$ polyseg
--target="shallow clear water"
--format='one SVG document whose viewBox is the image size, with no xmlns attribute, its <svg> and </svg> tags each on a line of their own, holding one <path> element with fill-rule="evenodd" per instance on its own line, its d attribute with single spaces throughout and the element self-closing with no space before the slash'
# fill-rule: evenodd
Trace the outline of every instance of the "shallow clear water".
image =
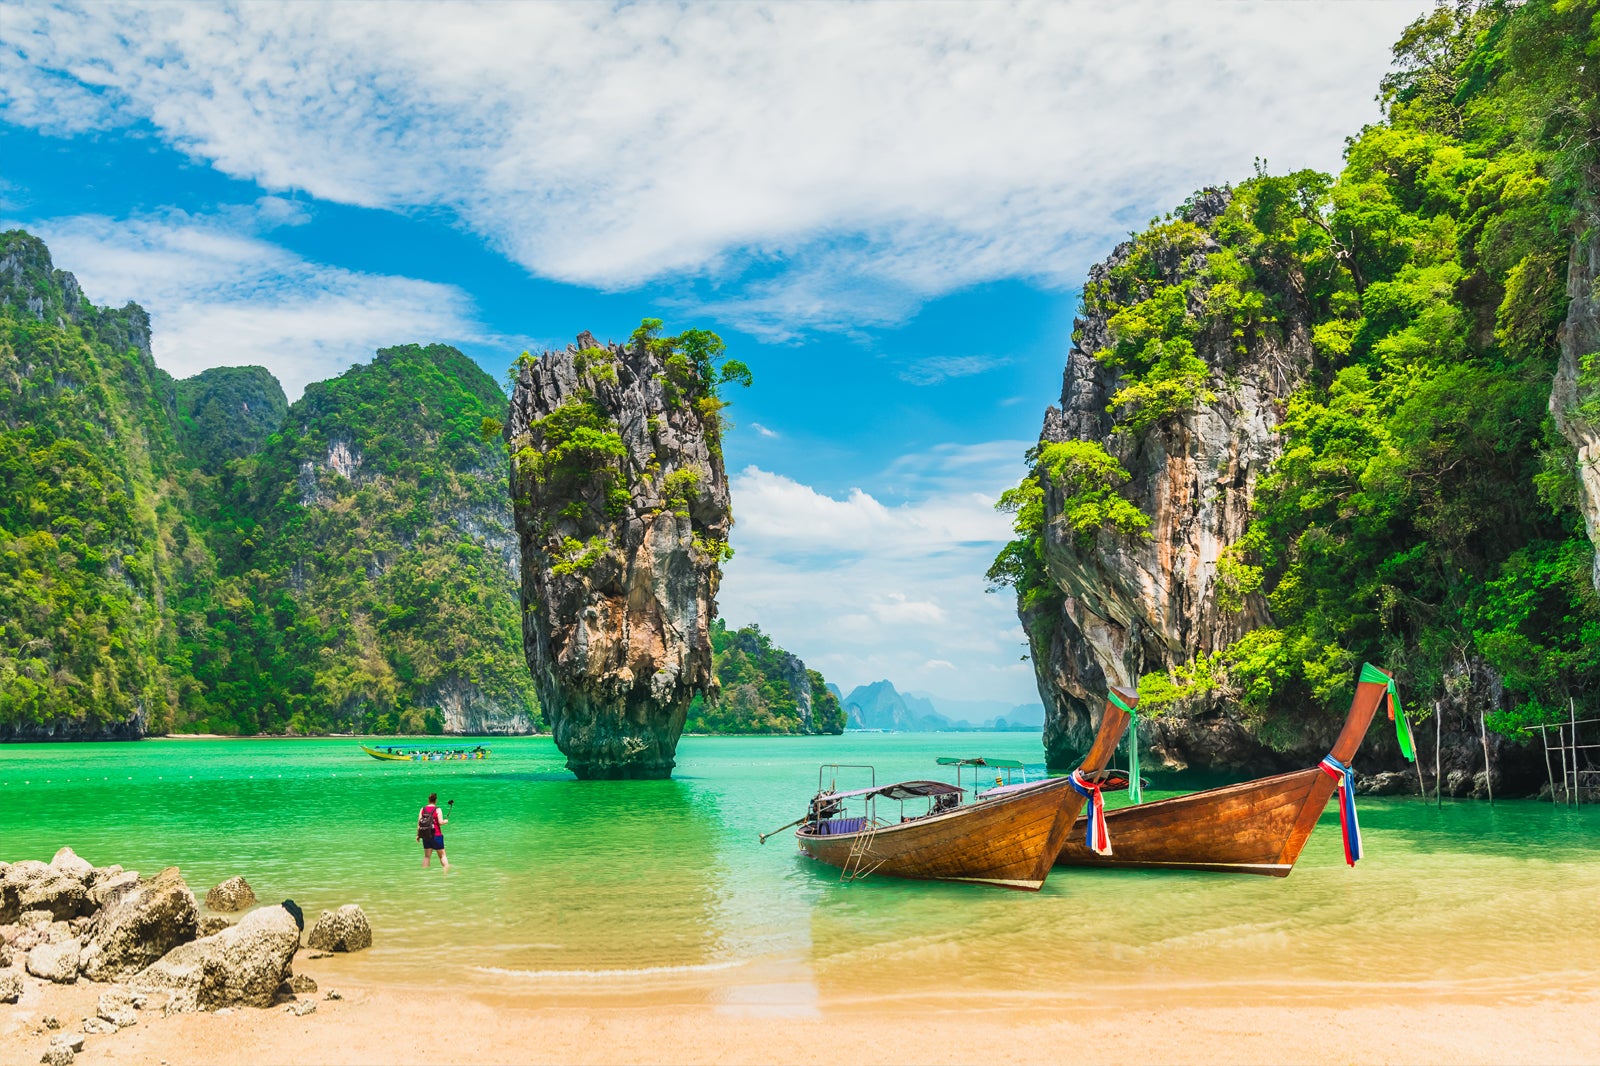
<svg viewBox="0 0 1600 1066">
<path fill-rule="evenodd" d="M 1297 998 L 1535 995 L 1600 976 L 1600 806 L 1569 810 L 1528 802 L 1426 804 L 1414 799 L 1361 799 L 1367 859 L 1346 869 L 1332 804 L 1290 878 L 1058 869 L 1040 894 L 874 878 L 854 884 L 797 854 L 788 830 L 759 845 L 756 836 L 801 814 L 823 761 L 875 763 L 879 780 L 944 776 L 935 756 L 979 754 L 1039 761 L 1037 734 L 862 735 L 833 738 L 684 738 L 675 780 L 655 782 L 574 782 L 549 738 L 499 739 L 486 763 L 379 764 L 348 740 L 154 740 L 131 744 L 0 746 L 0 780 L 10 823 L 0 859 L 48 858 L 65 843 L 96 864 L 120 863 L 147 873 L 177 864 L 195 891 L 242 872 L 265 902 L 293 896 L 309 913 L 354 900 L 373 920 L 375 949 L 337 964 L 353 975 L 565 1000 L 715 1001 L 731 1011 L 791 1012 L 892 998 L 973 1007 L 1026 1005 L 1032 998 L 1161 1002 Z M 446 838 L 453 871 L 421 870 L 414 821 L 428 791 L 456 801 Z"/>
</svg>

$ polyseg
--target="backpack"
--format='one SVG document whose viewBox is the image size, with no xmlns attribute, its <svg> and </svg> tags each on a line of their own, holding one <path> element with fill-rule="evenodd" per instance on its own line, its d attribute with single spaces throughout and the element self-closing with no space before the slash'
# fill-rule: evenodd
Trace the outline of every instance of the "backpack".
<svg viewBox="0 0 1600 1066">
<path fill-rule="evenodd" d="M 438 815 L 438 808 L 431 803 L 423 807 L 419 814 L 417 838 L 421 840 L 434 838 L 439 832 Z"/>
</svg>

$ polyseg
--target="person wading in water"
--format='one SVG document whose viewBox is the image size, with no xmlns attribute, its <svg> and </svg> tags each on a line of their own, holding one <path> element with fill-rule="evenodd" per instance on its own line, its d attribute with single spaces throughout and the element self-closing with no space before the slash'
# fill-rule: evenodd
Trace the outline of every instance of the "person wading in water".
<svg viewBox="0 0 1600 1066">
<path fill-rule="evenodd" d="M 423 868 L 430 867 L 432 852 L 437 851 L 443 869 L 448 871 L 449 864 L 445 854 L 445 847 L 442 831 L 448 819 L 437 805 L 437 793 L 431 793 L 428 798 L 428 802 L 419 812 L 417 837 L 424 849 Z"/>
</svg>

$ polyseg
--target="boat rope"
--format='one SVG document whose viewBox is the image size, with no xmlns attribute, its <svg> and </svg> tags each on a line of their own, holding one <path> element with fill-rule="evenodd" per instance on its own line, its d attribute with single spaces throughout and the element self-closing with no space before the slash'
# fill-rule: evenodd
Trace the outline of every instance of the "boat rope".
<svg viewBox="0 0 1600 1066">
<path fill-rule="evenodd" d="M 1319 768 L 1337 781 L 1341 827 L 1347 864 L 1353 867 L 1362 856 L 1362 848 L 1355 804 L 1355 782 L 1353 769 L 1330 754 L 1319 763 Z"/>
<path fill-rule="evenodd" d="M 1099 855 L 1112 855 L 1112 850 L 1106 823 L 1101 784 L 1088 781 L 1080 770 L 1073 770 L 1070 780 L 1071 787 L 1088 801 L 1089 808 L 1085 844 L 1090 850 Z"/>
<path fill-rule="evenodd" d="M 1130 801 L 1135 804 L 1142 802 L 1142 786 L 1140 774 L 1138 728 L 1138 715 L 1135 709 L 1120 698 L 1114 689 L 1108 689 L 1108 699 L 1131 717 L 1127 731 L 1129 743 L 1129 781 L 1128 788 Z"/>
<path fill-rule="evenodd" d="M 1396 721 L 1396 732 L 1401 753 L 1407 760 L 1415 762 L 1415 754 L 1408 725 L 1398 695 L 1396 682 L 1393 677 L 1369 663 L 1364 663 L 1359 678 L 1359 682 L 1383 684 L 1386 686 L 1390 720 Z"/>
</svg>

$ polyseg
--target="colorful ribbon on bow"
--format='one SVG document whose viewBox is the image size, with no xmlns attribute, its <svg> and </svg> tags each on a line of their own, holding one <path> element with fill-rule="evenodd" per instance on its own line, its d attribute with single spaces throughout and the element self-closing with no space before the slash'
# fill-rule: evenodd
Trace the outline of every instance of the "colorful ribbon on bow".
<svg viewBox="0 0 1600 1066">
<path fill-rule="evenodd" d="M 1128 788 L 1130 800 L 1135 804 L 1142 802 L 1142 786 L 1140 778 L 1139 748 L 1138 741 L 1138 716 L 1136 710 L 1119 697 L 1115 689 L 1108 689 L 1108 698 L 1112 704 L 1127 713 L 1130 717 L 1127 733 L 1129 741 L 1129 781 Z"/>
<path fill-rule="evenodd" d="M 1396 722 L 1397 738 L 1402 755 L 1410 761 L 1415 762 L 1415 754 L 1409 726 L 1400 703 L 1394 678 L 1370 663 L 1365 663 L 1362 668 L 1359 679 L 1363 683 L 1374 683 L 1386 685 L 1389 706 L 1389 717 Z"/>
<path fill-rule="evenodd" d="M 1338 791 L 1341 828 L 1347 864 L 1353 867 L 1362 856 L 1362 848 L 1356 810 L 1354 771 L 1331 754 L 1323 759 L 1319 765 L 1324 772 L 1336 779 Z"/>
<path fill-rule="evenodd" d="M 1074 770 L 1070 779 L 1071 784 L 1075 791 L 1087 799 L 1089 807 L 1085 843 L 1090 850 L 1100 855 L 1110 855 L 1112 851 L 1105 819 L 1105 813 L 1101 784 L 1088 781 L 1079 770 Z"/>
</svg>

